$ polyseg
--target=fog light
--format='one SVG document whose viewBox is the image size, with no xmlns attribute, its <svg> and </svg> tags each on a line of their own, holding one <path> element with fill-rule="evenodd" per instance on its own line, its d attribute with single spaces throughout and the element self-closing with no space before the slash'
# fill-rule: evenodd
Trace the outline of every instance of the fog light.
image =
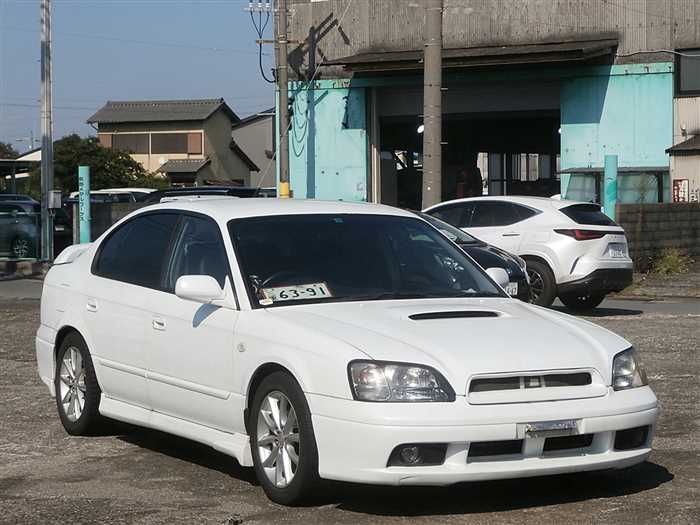
<svg viewBox="0 0 700 525">
<path fill-rule="evenodd" d="M 426 443 L 424 444 L 403 444 L 395 447 L 390 456 L 388 461 L 387 466 L 405 466 L 403 467 L 440 465 L 444 463 L 447 448 L 447 444 L 441 443 Z"/>
<path fill-rule="evenodd" d="M 643 447 L 647 441 L 649 430 L 649 426 L 642 426 L 629 429 L 615 431 L 614 450 L 629 450 Z"/>
<path fill-rule="evenodd" d="M 401 461 L 406 464 L 414 464 L 419 462 L 421 458 L 420 451 L 418 446 L 407 446 L 402 448 L 400 453 Z"/>
</svg>

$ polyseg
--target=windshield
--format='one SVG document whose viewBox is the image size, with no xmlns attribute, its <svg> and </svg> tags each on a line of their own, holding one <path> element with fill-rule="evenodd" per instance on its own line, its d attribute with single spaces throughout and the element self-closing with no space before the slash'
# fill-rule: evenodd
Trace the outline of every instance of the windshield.
<svg viewBox="0 0 700 525">
<path fill-rule="evenodd" d="M 454 242 L 461 244 L 479 244 L 482 242 L 460 229 L 444 221 L 426 213 L 420 212 L 414 212 L 419 216 L 429 223 Z"/>
<path fill-rule="evenodd" d="M 463 252 L 432 227 L 418 218 L 382 215 L 348 214 L 319 214 L 258 217 L 234 220 L 229 223 L 230 234 L 254 306 L 272 306 L 316 302 L 422 298 L 473 297 L 504 297 L 503 293 Z"/>
</svg>

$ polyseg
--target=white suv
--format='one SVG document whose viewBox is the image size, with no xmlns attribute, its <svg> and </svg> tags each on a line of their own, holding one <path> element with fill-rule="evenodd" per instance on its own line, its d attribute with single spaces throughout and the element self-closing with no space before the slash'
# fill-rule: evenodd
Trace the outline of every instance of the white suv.
<svg viewBox="0 0 700 525">
<path fill-rule="evenodd" d="M 535 304 L 547 306 L 558 296 L 567 307 L 574 309 L 594 308 L 602 301 L 607 293 L 621 290 L 632 282 L 632 261 L 629 257 L 625 231 L 602 212 L 597 204 L 536 197 L 509 196 L 505 197 L 481 197 L 453 200 L 429 208 L 424 211 L 456 226 L 491 244 L 516 254 L 526 260 L 531 284 L 532 300 Z"/>
</svg>

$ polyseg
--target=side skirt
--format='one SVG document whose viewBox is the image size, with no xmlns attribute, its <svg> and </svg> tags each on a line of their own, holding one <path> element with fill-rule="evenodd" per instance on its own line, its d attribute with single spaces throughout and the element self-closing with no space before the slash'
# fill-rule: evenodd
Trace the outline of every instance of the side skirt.
<svg viewBox="0 0 700 525">
<path fill-rule="evenodd" d="M 136 406 L 110 398 L 103 393 L 100 402 L 100 413 L 106 417 L 133 424 L 162 431 L 205 444 L 219 451 L 235 458 L 242 467 L 253 467 L 253 462 L 250 447 L 249 435 L 241 434 L 234 434 L 224 432 Z"/>
</svg>

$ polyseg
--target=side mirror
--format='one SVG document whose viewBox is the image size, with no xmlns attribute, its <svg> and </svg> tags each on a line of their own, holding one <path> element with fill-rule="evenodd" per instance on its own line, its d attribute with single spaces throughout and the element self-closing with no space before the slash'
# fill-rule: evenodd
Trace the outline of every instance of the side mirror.
<svg viewBox="0 0 700 525">
<path fill-rule="evenodd" d="M 491 267 L 486 270 L 486 272 L 500 287 L 505 289 L 508 284 L 510 280 L 509 276 L 505 269 L 498 267 Z"/>
<path fill-rule="evenodd" d="M 225 299 L 225 293 L 213 277 L 206 275 L 185 275 L 178 278 L 175 288 L 175 292 L 176 296 L 182 299 L 205 304 L 210 304 L 214 302 Z"/>
</svg>

